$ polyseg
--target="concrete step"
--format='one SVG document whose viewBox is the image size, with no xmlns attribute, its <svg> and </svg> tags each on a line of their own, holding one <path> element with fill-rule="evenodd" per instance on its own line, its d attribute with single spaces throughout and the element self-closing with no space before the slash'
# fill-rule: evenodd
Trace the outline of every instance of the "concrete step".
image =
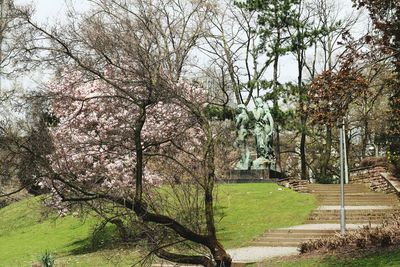
<svg viewBox="0 0 400 267">
<path fill-rule="evenodd" d="M 325 184 L 314 183 L 306 185 L 313 188 L 316 187 L 328 188 L 331 187 L 340 187 L 340 184 Z M 345 184 L 344 187 L 347 188 L 367 188 L 368 190 L 368 187 L 363 184 Z"/>
<path fill-rule="evenodd" d="M 298 247 L 301 242 L 294 241 L 278 242 L 269 241 L 267 242 L 261 242 L 255 241 L 251 243 L 250 242 L 250 246 L 260 246 L 277 247 Z"/>
<path fill-rule="evenodd" d="M 367 222 L 372 221 L 376 221 L 383 222 L 383 221 L 388 219 L 390 217 L 388 216 L 384 217 L 384 216 L 381 217 L 365 216 L 356 217 L 348 216 L 346 214 L 345 218 L 350 221 L 355 222 L 357 223 L 358 221 L 362 222 L 367 221 Z M 318 221 L 338 221 L 340 220 L 340 216 L 327 216 L 321 217 L 319 216 L 313 217 L 312 216 L 307 219 L 309 223 L 310 222 L 313 221 L 314 223 L 318 223 Z"/>
<path fill-rule="evenodd" d="M 384 204 L 386 203 L 389 206 L 398 205 L 398 202 L 394 201 L 395 200 L 383 199 L 349 199 L 345 198 L 344 201 L 347 205 L 347 203 L 358 202 L 363 203 L 370 204 L 374 205 L 377 202 Z M 319 202 L 341 202 L 341 200 L 339 199 L 318 199 Z"/>
<path fill-rule="evenodd" d="M 345 213 L 347 218 L 357 219 L 370 218 L 375 219 L 373 218 L 379 219 L 383 218 L 382 219 L 390 217 L 390 214 L 384 215 L 369 215 L 351 214 Z M 328 214 L 324 215 L 313 215 L 313 214 L 309 216 L 309 219 L 318 220 L 318 219 L 333 218 L 339 218 L 340 216 L 339 214 L 335 214 L 329 215 Z"/>
<path fill-rule="evenodd" d="M 341 194 L 341 191 L 339 190 L 313 190 L 309 189 L 310 193 L 317 194 L 315 195 L 326 194 Z M 371 194 L 371 191 L 357 190 L 346 190 L 345 189 L 344 194 Z M 372 194 L 374 194 L 373 192 Z"/>
<path fill-rule="evenodd" d="M 314 188 L 307 188 L 313 193 L 322 193 L 326 192 L 331 193 L 340 193 L 341 191 L 340 189 L 336 188 L 330 188 L 332 189 L 326 188 L 327 189 L 320 188 L 322 189 Z M 367 189 L 346 189 L 345 188 L 344 193 L 371 193 L 371 191 Z"/>
<path fill-rule="evenodd" d="M 346 217 L 349 218 L 385 218 L 390 216 L 390 214 L 371 214 L 373 215 L 365 214 L 356 214 L 346 213 Z M 314 219 L 322 218 L 320 219 L 327 218 L 335 218 L 339 217 L 339 214 L 312 214 L 308 217 L 311 218 L 316 218 Z"/>
<path fill-rule="evenodd" d="M 378 216 L 392 214 L 400 211 L 396 209 L 386 209 L 366 210 L 357 210 L 351 209 L 349 210 L 345 210 L 347 215 L 363 215 Z M 340 210 L 316 210 L 311 213 L 311 215 L 338 215 L 340 214 Z"/>
<path fill-rule="evenodd" d="M 383 222 L 383 220 L 379 220 L 357 219 L 347 219 L 346 217 L 346 223 L 353 224 L 370 224 L 368 223 L 375 224 L 382 224 Z M 314 223 L 323 224 L 336 224 L 340 222 L 340 220 L 339 218 L 335 220 L 307 220 L 306 223 L 309 224 L 316 224 Z"/>
<path fill-rule="evenodd" d="M 321 237 L 297 237 L 287 238 L 281 237 L 283 238 L 274 237 L 276 238 L 261 238 L 254 241 L 252 242 L 270 242 L 274 243 L 291 242 L 295 242 L 300 243 L 305 241 L 318 239 Z"/>
<path fill-rule="evenodd" d="M 355 201 L 346 201 L 344 202 L 346 206 L 397 206 L 396 203 L 391 202 L 377 201 L 373 202 L 363 201 L 357 201 L 353 200 Z M 341 204 L 341 202 L 339 201 L 319 201 L 321 202 L 317 202 L 322 206 L 336 206 Z"/>
<path fill-rule="evenodd" d="M 349 198 L 375 198 L 392 199 L 394 200 L 398 198 L 396 196 L 386 195 L 377 194 L 363 193 L 348 193 L 350 194 L 345 194 L 344 197 Z M 323 197 L 328 198 L 339 198 L 342 196 L 339 194 L 327 193 L 325 194 L 317 194 L 316 196 L 319 198 Z"/>
<path fill-rule="evenodd" d="M 307 188 L 312 192 L 324 192 L 329 191 L 333 192 L 335 191 L 340 192 L 341 188 L 340 189 L 340 185 L 315 185 L 310 184 L 312 185 L 307 185 Z M 351 184 L 353 185 L 345 185 L 344 187 L 344 191 L 347 192 L 372 192 L 366 186 L 362 185 L 357 185 Z"/>
<path fill-rule="evenodd" d="M 363 202 L 368 204 L 368 203 L 372 205 L 376 205 L 375 203 L 377 202 L 385 204 L 385 203 L 389 204 L 385 206 L 394 206 L 399 205 L 399 202 L 395 200 L 391 199 L 366 199 L 348 198 L 344 198 L 345 205 L 347 205 L 347 203 L 356 202 Z M 319 202 L 339 202 L 342 200 L 339 198 L 335 199 L 317 198 Z"/>
<path fill-rule="evenodd" d="M 292 238 L 316 237 L 330 236 L 335 234 L 337 232 L 317 233 L 275 233 L 271 232 L 273 233 L 267 233 L 263 234 L 260 238 L 281 238 L 286 237 L 284 238 L 289 238 L 294 237 Z"/>
<path fill-rule="evenodd" d="M 316 195 L 320 207 L 312 212 L 305 224 L 287 229 L 273 229 L 268 231 L 253 241 L 250 245 L 257 246 L 269 246 L 273 247 L 284 246 L 297 246 L 302 242 L 309 240 L 333 236 L 340 233 L 340 206 L 341 202 L 340 191 L 340 185 L 329 185 L 311 184 L 307 186 L 311 193 Z M 346 225 L 351 229 L 358 229 L 362 224 L 367 225 L 375 226 L 379 225 L 393 213 L 400 211 L 400 203 L 396 196 L 382 193 L 372 192 L 365 185 L 359 184 L 349 184 L 344 186 L 345 190 L 346 220 Z"/>
<path fill-rule="evenodd" d="M 297 229 L 287 228 L 285 229 L 271 229 L 263 234 L 267 234 L 273 233 L 292 234 L 320 234 L 318 233 L 325 234 L 334 234 L 338 232 L 340 230 L 330 229 Z"/>
<path fill-rule="evenodd" d="M 348 195 L 344 195 L 345 198 L 356 199 L 380 199 L 397 200 L 396 197 L 388 195 L 372 194 L 350 194 Z M 340 194 L 335 195 L 331 195 L 326 194 L 322 195 L 318 195 L 317 198 L 336 199 L 336 198 L 340 199 L 341 198 Z"/>
<path fill-rule="evenodd" d="M 346 205 L 357 206 L 362 206 L 369 205 L 374 206 L 391 205 L 395 205 L 395 203 L 385 202 L 374 202 L 376 203 L 357 201 L 349 201 L 345 202 Z M 321 205 L 340 205 L 341 202 L 339 201 L 322 201 L 318 203 Z"/>
</svg>

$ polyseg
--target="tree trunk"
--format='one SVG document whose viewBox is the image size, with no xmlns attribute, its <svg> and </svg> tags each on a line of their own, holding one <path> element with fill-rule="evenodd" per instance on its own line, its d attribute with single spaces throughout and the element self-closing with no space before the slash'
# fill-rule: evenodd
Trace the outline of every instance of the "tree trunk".
<svg viewBox="0 0 400 267">
<path fill-rule="evenodd" d="M 305 150 L 306 142 L 306 134 L 304 129 L 301 133 L 300 151 L 301 159 L 301 179 L 304 180 L 308 179 L 306 161 L 306 148 Z"/>
<path fill-rule="evenodd" d="M 203 245 L 209 249 L 217 266 L 230 266 L 232 261 L 230 256 L 226 252 L 221 244 L 217 241 L 214 218 L 213 191 L 215 179 L 214 146 L 211 127 L 205 122 L 207 130 L 208 141 L 205 154 L 205 166 L 207 173 L 204 180 L 205 200 L 205 213 L 207 228 L 207 235 L 200 234 L 193 231 L 172 218 L 161 214 L 154 213 L 148 209 L 148 205 L 143 198 L 143 153 L 141 141 L 141 131 L 145 122 L 146 115 L 145 106 L 143 106 L 137 123 L 137 127 L 135 132 L 136 158 L 136 188 L 134 202 L 132 203 L 123 199 L 113 199 L 117 202 L 134 211 L 138 217 L 145 222 L 151 222 L 159 224 L 169 228 L 185 239 Z M 214 265 L 212 260 L 205 256 L 186 255 L 169 252 L 162 248 L 155 248 L 154 253 L 160 257 L 178 263 L 202 265 L 206 267 L 210 267 Z M 206 120 L 203 113 L 202 119 Z"/>
<path fill-rule="evenodd" d="M 323 153 L 321 161 L 321 177 L 323 178 L 327 178 L 328 176 L 328 169 L 331 156 L 332 144 L 332 126 L 328 124 L 327 126 L 326 124 L 326 144 L 323 150 Z"/>
<path fill-rule="evenodd" d="M 273 109 L 276 111 L 280 110 L 279 109 L 278 102 L 277 97 L 278 99 L 278 95 L 276 91 L 278 90 L 278 78 L 279 56 L 278 52 L 279 44 L 279 43 L 275 44 L 275 53 L 276 53 L 273 66 L 273 90 L 275 94 L 275 96 L 273 100 Z M 276 166 L 278 171 L 281 171 L 280 142 L 280 136 L 278 119 L 276 116 L 275 121 L 275 134 L 274 147 L 274 151 L 276 159 Z M 280 32 L 278 29 L 278 38 L 277 36 L 278 42 L 280 42 Z"/>
<path fill-rule="evenodd" d="M 207 131 L 208 140 L 205 153 L 206 153 L 206 160 L 205 164 L 206 164 L 205 168 L 208 172 L 205 178 L 205 200 L 205 214 L 208 236 L 210 243 L 208 247 L 216 263 L 216 266 L 226 267 L 230 267 L 232 260 L 229 254 L 225 250 L 222 245 L 217 239 L 216 232 L 214 217 L 213 191 L 216 178 L 215 175 L 215 146 L 213 140 L 211 127 L 207 123 L 206 127 Z"/>
<path fill-rule="evenodd" d="M 369 133 L 369 126 L 367 117 L 365 116 L 363 119 L 364 130 L 362 140 L 362 158 L 365 158 L 367 153 L 366 153 L 368 148 L 367 148 Z"/>
</svg>

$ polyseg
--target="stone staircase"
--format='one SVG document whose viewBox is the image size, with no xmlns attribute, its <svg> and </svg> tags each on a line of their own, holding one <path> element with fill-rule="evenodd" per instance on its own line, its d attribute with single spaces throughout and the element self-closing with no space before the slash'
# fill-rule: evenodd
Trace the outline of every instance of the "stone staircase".
<svg viewBox="0 0 400 267">
<path fill-rule="evenodd" d="M 327 236 L 331 236 L 339 232 L 340 212 L 340 185 L 335 185 L 311 184 L 307 186 L 309 192 L 316 195 L 318 201 L 319 207 L 312 212 L 304 225 L 280 229 L 271 229 L 256 239 L 251 244 L 252 246 L 289 247 L 293 246 L 297 247 L 300 243 L 312 239 L 316 239 Z M 397 196 L 393 194 L 378 193 L 370 191 L 365 185 L 359 184 L 346 184 L 345 191 L 346 226 L 348 230 L 356 229 L 364 225 L 375 225 L 380 224 L 392 213 L 400 210 L 400 203 Z"/>
<path fill-rule="evenodd" d="M 302 242 L 312 239 L 317 239 L 322 237 L 331 236 L 335 234 L 338 230 L 328 229 L 295 229 L 271 229 L 255 240 L 251 244 L 251 246 L 260 246 L 283 247 L 289 247 L 293 246 L 296 247 Z"/>
</svg>

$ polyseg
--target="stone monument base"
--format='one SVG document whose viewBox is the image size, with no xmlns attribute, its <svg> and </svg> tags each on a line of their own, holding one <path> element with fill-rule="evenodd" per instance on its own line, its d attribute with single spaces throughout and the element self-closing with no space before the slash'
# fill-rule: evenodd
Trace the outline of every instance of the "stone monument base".
<svg viewBox="0 0 400 267">
<path fill-rule="evenodd" d="M 225 179 L 221 182 L 242 183 L 244 183 L 249 182 L 247 183 L 256 182 L 276 182 L 281 179 L 283 178 L 283 177 L 282 173 L 276 171 L 271 169 L 258 169 L 254 170 L 230 170 L 229 177 L 229 179 Z"/>
</svg>

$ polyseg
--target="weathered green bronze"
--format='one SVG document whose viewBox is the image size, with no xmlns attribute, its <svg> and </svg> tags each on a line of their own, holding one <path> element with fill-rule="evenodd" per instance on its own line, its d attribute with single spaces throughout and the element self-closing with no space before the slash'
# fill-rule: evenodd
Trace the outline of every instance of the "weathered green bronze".
<svg viewBox="0 0 400 267">
<path fill-rule="evenodd" d="M 236 164 L 235 169 L 240 170 L 248 170 L 251 165 L 251 161 L 250 152 L 247 145 L 247 137 L 249 133 L 248 129 L 249 123 L 249 117 L 246 108 L 242 103 L 238 107 L 239 113 L 235 119 L 236 130 L 237 136 L 233 145 L 240 150 L 241 157 L 238 163 Z"/>
<path fill-rule="evenodd" d="M 274 125 L 273 119 L 267 104 L 260 98 L 255 98 L 255 108 L 252 112 L 254 117 L 254 128 L 249 131 L 249 124 L 250 120 L 247 112 L 249 112 L 243 104 L 238 105 L 239 112 L 235 119 L 236 131 L 236 139 L 233 145 L 240 150 L 241 158 L 234 168 L 237 170 L 247 170 L 252 169 L 257 170 L 268 169 L 274 166 L 275 160 L 272 145 L 272 140 Z M 252 161 L 247 139 L 250 133 L 254 136 L 255 140 L 256 159 Z"/>
</svg>

